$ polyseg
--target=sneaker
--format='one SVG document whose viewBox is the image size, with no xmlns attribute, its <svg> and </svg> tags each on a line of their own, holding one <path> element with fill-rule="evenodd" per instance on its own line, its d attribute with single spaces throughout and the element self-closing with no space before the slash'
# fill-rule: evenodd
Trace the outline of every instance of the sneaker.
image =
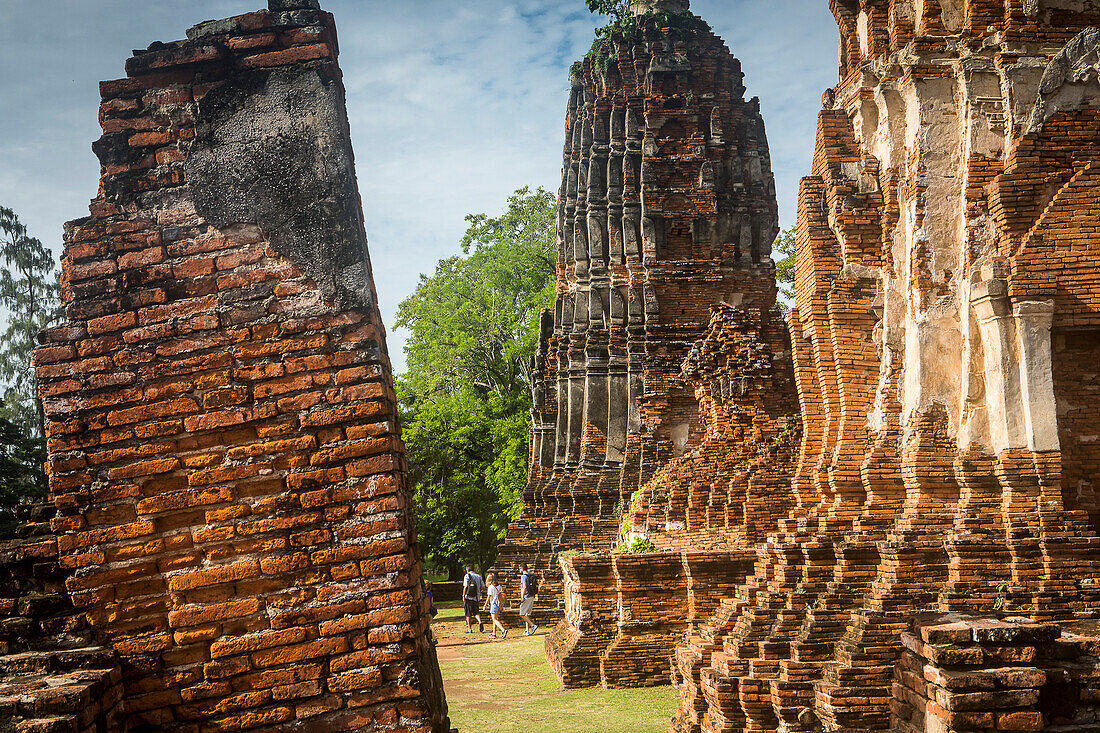
<svg viewBox="0 0 1100 733">
<path fill-rule="evenodd" d="M 479 623 L 479 633 L 483 633 L 484 631 L 484 625 L 483 623 Z"/>
<path fill-rule="evenodd" d="M 537 624 L 533 626 L 530 633 L 533 635 L 537 630 L 539 627 Z"/>
<path fill-rule="evenodd" d="M 509 631 L 505 630 L 500 637 L 502 640 L 507 638 L 508 632 Z"/>
<path fill-rule="evenodd" d="M 490 634 L 489 639 L 496 639 L 497 637 L 495 633 L 494 634 Z"/>
<path fill-rule="evenodd" d="M 531 632 L 529 631 L 531 630 L 526 630 L 523 632 L 523 636 L 529 636 Z"/>
<path fill-rule="evenodd" d="M 472 629 L 468 629 L 463 633 L 467 634 L 471 634 L 472 633 Z"/>
</svg>

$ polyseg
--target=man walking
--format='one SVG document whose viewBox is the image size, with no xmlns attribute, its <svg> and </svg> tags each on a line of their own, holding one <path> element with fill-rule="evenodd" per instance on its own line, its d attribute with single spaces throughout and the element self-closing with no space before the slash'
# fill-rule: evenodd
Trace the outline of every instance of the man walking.
<svg viewBox="0 0 1100 733">
<path fill-rule="evenodd" d="M 519 614 L 525 625 L 524 637 L 534 634 L 539 626 L 532 621 L 530 615 L 537 597 L 538 590 L 536 577 L 533 573 L 529 573 L 526 563 L 520 565 L 520 599 Z"/>
<path fill-rule="evenodd" d="M 484 625 L 481 618 L 480 603 L 482 591 L 485 584 L 483 578 L 475 572 L 472 565 L 467 565 L 463 583 L 464 614 L 467 625 L 467 634 L 472 633 L 472 627 L 475 617 L 479 627 L 479 632 L 484 632 Z"/>
</svg>

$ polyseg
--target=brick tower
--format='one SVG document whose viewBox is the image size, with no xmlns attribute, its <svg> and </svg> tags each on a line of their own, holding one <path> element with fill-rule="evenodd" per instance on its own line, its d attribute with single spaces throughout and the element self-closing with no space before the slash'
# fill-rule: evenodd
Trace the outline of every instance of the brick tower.
<svg viewBox="0 0 1100 733">
<path fill-rule="evenodd" d="M 523 518 L 511 526 L 497 565 L 507 570 L 524 560 L 545 573 L 543 599 L 553 611 L 561 594 L 555 556 L 564 549 L 609 549 L 617 538 L 620 514 L 637 490 L 662 464 L 695 446 L 705 431 L 693 387 L 679 377 L 683 360 L 709 326 L 712 307 L 722 302 L 766 312 L 775 302 L 774 264 L 769 256 L 779 223 L 768 149 L 757 100 L 745 101 L 741 67 L 718 36 L 681 1 L 635 2 L 630 29 L 609 37 L 574 68 L 567 112 L 562 185 L 558 197 L 558 295 L 553 313 L 545 313 L 535 367 L 532 454 Z"/>
<path fill-rule="evenodd" d="M 756 566 L 710 619 L 696 626 L 678 650 L 676 675 L 684 700 L 673 730 L 685 733 L 746 731 L 1032 729 L 1095 719 L 1093 685 L 1063 682 L 1078 673 L 1060 670 L 1048 678 L 1068 692 L 1036 691 L 1046 677 L 1033 678 L 1026 691 L 983 693 L 950 677 L 1050 653 L 1044 644 L 1060 632 L 1051 628 L 999 631 L 1001 615 L 1067 624 L 1099 614 L 1097 520 L 1100 334 L 1100 238 L 1096 215 L 1100 83 L 1096 65 L 1100 5 L 1014 0 L 832 0 L 841 40 L 840 82 L 823 97 L 812 174 L 802 181 L 798 212 L 797 301 L 789 319 L 805 433 L 791 488 L 794 513 L 756 549 Z M 924 627 L 928 617 L 948 613 L 985 617 L 975 625 Z M 1011 688 L 1009 677 L 988 674 L 981 689 Z M 905 666 L 896 670 L 907 628 L 913 650 Z"/>
</svg>

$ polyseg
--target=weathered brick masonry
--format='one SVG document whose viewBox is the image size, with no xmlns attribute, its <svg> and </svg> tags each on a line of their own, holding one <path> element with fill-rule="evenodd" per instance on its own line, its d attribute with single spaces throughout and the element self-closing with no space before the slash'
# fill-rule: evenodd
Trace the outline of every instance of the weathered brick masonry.
<svg viewBox="0 0 1100 733">
<path fill-rule="evenodd" d="M 913 676 L 915 660 L 902 662 L 902 687 L 892 684 L 905 632 L 920 612 L 1013 613 L 1044 623 L 1094 617 L 1099 611 L 1096 522 L 1100 315 L 1094 173 L 1100 138 L 1096 57 L 1100 6 L 1089 2 L 929 2 L 835 0 L 830 4 L 841 30 L 841 83 L 824 96 L 812 176 L 802 182 L 798 226 L 797 303 L 789 318 L 805 433 L 790 496 L 796 509 L 757 550 L 757 568 L 707 623 L 693 629 L 675 654 L 683 704 L 673 727 L 677 731 L 884 729 L 893 723 L 910 731 L 925 688 Z M 1040 715 L 1000 715 L 993 701 L 1030 699 L 1030 695 L 960 697 L 944 693 L 951 705 L 987 705 L 979 719 L 1007 731 L 1093 723 L 1089 706 L 1039 707 Z M 914 724 L 938 731 L 966 717 L 935 714 Z M 968 651 L 970 660 L 997 660 L 995 652 Z M 1073 665 L 1096 665 L 1087 654 Z"/>
<path fill-rule="evenodd" d="M 271 0 L 269 10 L 197 25 L 179 43 L 156 43 L 127 61 L 128 78 L 101 84 L 103 137 L 93 146 L 102 163 L 102 183 L 89 217 L 68 224 L 63 262 L 66 325 L 45 333 L 35 361 L 48 421 L 50 489 L 58 514 L 51 522 L 70 597 L 98 639 L 116 655 L 122 670 L 118 722 L 100 722 L 101 729 L 443 731 L 449 728 L 434 651 L 425 639 L 426 610 L 384 332 L 376 303 L 352 156 L 333 18 L 312 0 Z"/>
<path fill-rule="evenodd" d="M 919 621 L 902 638 L 905 649 L 894 676 L 893 727 L 899 733 L 977 731 L 1035 731 L 1052 728 L 1064 731 L 1095 730 L 1100 718 L 1100 638 L 1096 621 L 1066 623 L 1063 627 L 1020 621 L 975 620 L 951 615 Z"/>
<path fill-rule="evenodd" d="M 511 526 L 497 565 L 507 571 L 523 560 L 543 571 L 542 606 L 557 611 L 563 595 L 556 553 L 572 549 L 608 549 L 616 542 L 622 508 L 662 465 L 700 442 L 705 431 L 691 384 L 679 377 L 683 360 L 709 327 L 712 306 L 722 302 L 756 312 L 757 320 L 767 320 L 775 298 L 774 265 L 769 256 L 778 225 L 773 176 L 757 100 L 745 101 L 741 66 L 718 37 L 680 1 L 654 0 L 635 4 L 636 31 L 617 38 L 574 73 L 567 113 L 563 179 L 559 197 L 558 295 L 554 313 L 546 313 L 535 365 L 532 458 L 523 518 Z"/>
<path fill-rule="evenodd" d="M 1016 615 L 1045 624 L 1077 622 L 1100 615 L 1096 436 L 1100 434 L 1100 228 L 1096 222 L 1100 81 L 1100 5 L 1089 2 L 835 0 L 830 4 L 841 30 L 841 82 L 825 94 L 811 178 L 804 179 L 799 200 L 796 306 L 788 316 L 790 342 L 769 335 L 768 318 L 733 319 L 719 307 L 710 331 L 682 366 L 684 384 L 694 383 L 705 432 L 685 453 L 644 476 L 649 481 L 624 513 L 624 532 L 646 535 L 665 551 L 647 556 L 656 582 L 639 592 L 637 559 L 623 573 L 617 554 L 564 557 L 567 617 L 548 641 L 548 657 L 566 683 L 649 684 L 661 666 L 659 637 L 681 635 L 671 675 L 683 694 L 673 731 L 868 730 L 913 726 L 919 707 L 930 730 L 956 721 L 914 701 L 926 692 L 912 676 L 915 660 L 902 661 L 903 633 L 926 614 Z M 1030 694 L 952 698 L 952 704 L 990 705 L 979 718 L 1005 730 L 1095 725 L 1092 646 L 1078 646 L 1061 679 L 1080 695 L 1046 689 L 1066 705 L 1039 705 L 1036 715 L 1000 715 L 1000 701 L 1032 699 Z M 726 553 L 721 572 L 702 585 L 691 580 L 691 554 Z M 784 420 L 784 363 L 792 364 L 802 420 Z M 699 589 L 715 588 L 708 617 L 697 614 Z M 995 662 L 1000 651 L 983 649 L 966 657 Z M 626 668 L 614 663 L 618 647 L 629 651 Z"/>
<path fill-rule="evenodd" d="M 593 603 L 577 595 L 597 581 L 579 560 L 594 561 L 591 555 L 560 559 L 566 571 L 566 617 L 547 640 L 548 658 L 566 684 L 600 683 L 609 687 L 668 681 L 672 650 L 692 625 L 706 623 L 718 604 L 751 574 L 756 557 L 754 548 L 790 510 L 790 478 L 800 430 L 789 339 L 778 309 L 770 310 L 764 321 L 759 310 L 716 305 L 707 336 L 695 344 L 682 366 L 681 378 L 694 387 L 705 431 L 701 444 L 670 461 L 636 493 L 621 528 L 627 537 L 646 536 L 661 549 L 661 553 L 614 555 L 610 564 L 614 594 L 609 616 L 586 616 Z M 582 663 L 573 657 L 598 661 L 600 676 L 566 672 Z"/>
</svg>

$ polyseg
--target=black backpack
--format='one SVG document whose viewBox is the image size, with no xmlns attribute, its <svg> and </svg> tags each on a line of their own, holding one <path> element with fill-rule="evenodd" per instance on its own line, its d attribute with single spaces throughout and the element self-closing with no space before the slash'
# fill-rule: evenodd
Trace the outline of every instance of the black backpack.
<svg viewBox="0 0 1100 733">
<path fill-rule="evenodd" d="M 467 576 L 468 584 L 465 591 L 465 598 L 469 600 L 478 600 L 479 594 L 479 586 L 472 574 L 471 574 Z"/>
<path fill-rule="evenodd" d="M 538 581 L 533 573 L 527 573 L 526 596 L 532 597 L 538 594 Z"/>
</svg>

